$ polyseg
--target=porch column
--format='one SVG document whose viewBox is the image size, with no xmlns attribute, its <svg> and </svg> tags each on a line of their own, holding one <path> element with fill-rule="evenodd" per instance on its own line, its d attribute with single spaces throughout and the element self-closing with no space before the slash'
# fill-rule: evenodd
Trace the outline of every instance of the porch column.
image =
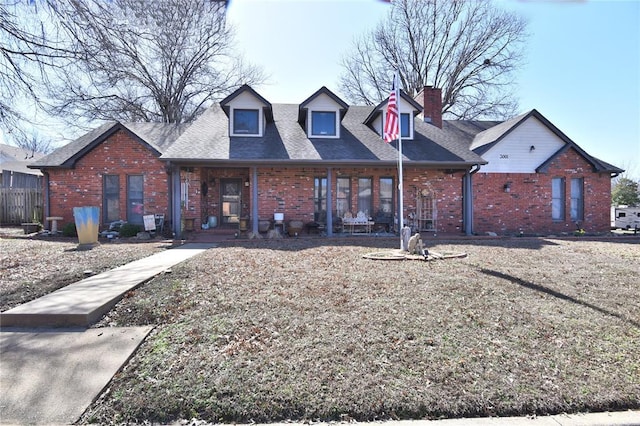
<svg viewBox="0 0 640 426">
<path fill-rule="evenodd" d="M 180 167 L 171 164 L 171 198 L 170 202 L 172 207 L 172 225 L 175 238 L 182 239 L 181 218 L 181 192 L 180 171 Z"/>
<path fill-rule="evenodd" d="M 252 228 L 252 234 L 257 235 L 259 231 L 258 204 L 258 184 L 257 167 L 251 167 L 251 206 Z"/>
<path fill-rule="evenodd" d="M 44 203 L 43 208 L 43 218 L 51 216 L 50 209 L 51 208 L 50 203 L 50 176 L 48 171 L 42 171 L 44 177 L 43 182 L 43 199 Z"/>
<path fill-rule="evenodd" d="M 326 202 L 327 206 L 327 225 L 326 223 L 327 231 L 327 236 L 333 236 L 333 220 L 332 216 L 333 204 L 332 197 L 333 199 L 332 182 L 332 168 L 328 166 L 327 171 L 327 198 Z"/>
<path fill-rule="evenodd" d="M 463 222 L 465 234 L 469 236 L 473 234 L 473 202 L 472 179 L 473 174 L 479 170 L 479 166 L 475 165 L 469 170 L 467 170 L 463 178 Z"/>
</svg>

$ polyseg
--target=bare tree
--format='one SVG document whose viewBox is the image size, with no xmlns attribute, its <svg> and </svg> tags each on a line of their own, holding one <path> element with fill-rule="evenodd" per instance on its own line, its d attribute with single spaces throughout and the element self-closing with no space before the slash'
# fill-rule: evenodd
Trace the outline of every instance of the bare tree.
<svg viewBox="0 0 640 426">
<path fill-rule="evenodd" d="M 394 71 L 398 70 L 403 89 L 414 96 L 427 85 L 441 88 L 443 93 L 443 112 L 451 117 L 469 119 L 485 117 L 502 117 L 511 115 L 517 109 L 517 102 L 512 94 L 514 72 L 522 62 L 522 54 L 527 37 L 525 20 L 512 13 L 499 9 L 489 0 L 394 0 L 387 19 L 380 23 L 374 30 L 354 41 L 353 49 L 342 61 L 345 72 L 340 76 L 340 85 L 344 94 L 353 102 L 373 104 L 388 96 Z"/>
<path fill-rule="evenodd" d="M 35 132 L 31 132 L 30 134 L 26 134 L 25 137 L 19 139 L 14 141 L 17 146 L 30 153 L 32 158 L 34 153 L 41 153 L 46 154 L 50 153 L 55 149 L 50 138 L 42 135 Z"/>
<path fill-rule="evenodd" d="M 234 55 L 231 30 L 225 20 L 225 2 L 194 0 L 114 0 L 107 2 L 100 0 L 58 0 L 51 3 L 61 24 L 73 44 L 70 49 L 79 52 L 76 57 L 64 67 L 57 69 L 50 85 L 52 102 L 49 112 L 74 120 L 122 120 L 176 123 L 192 121 L 207 104 L 243 84 L 259 84 L 265 79 L 258 68 L 247 65 Z"/>
<path fill-rule="evenodd" d="M 42 19 L 46 14 L 46 8 L 26 2 L 13 1 L 0 2 L 0 129 L 18 144 L 26 144 L 31 138 L 25 128 L 25 124 L 28 120 L 21 111 L 24 105 L 18 105 L 18 100 L 38 108 L 41 97 L 38 87 L 46 77 L 46 68 L 54 66 L 59 61 L 73 55 L 59 38 L 55 31 L 46 31 Z"/>
</svg>

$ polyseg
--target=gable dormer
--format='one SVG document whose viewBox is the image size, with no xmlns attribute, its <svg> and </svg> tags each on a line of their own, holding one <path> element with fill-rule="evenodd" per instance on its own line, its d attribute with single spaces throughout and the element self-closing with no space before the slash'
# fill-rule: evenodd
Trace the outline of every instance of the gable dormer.
<svg viewBox="0 0 640 426">
<path fill-rule="evenodd" d="M 421 105 L 401 90 L 400 93 L 399 111 L 401 120 L 400 122 L 401 136 L 403 140 L 410 140 L 414 139 L 414 120 L 417 115 L 421 113 L 423 109 Z M 388 97 L 374 108 L 364 122 L 368 126 L 374 130 L 382 139 L 383 135 L 384 121 L 386 116 Z"/>
<path fill-rule="evenodd" d="M 273 122 L 273 116 L 272 105 L 248 85 L 243 85 L 219 103 L 221 107 L 229 119 L 229 137 L 263 137 L 267 122 Z"/>
<path fill-rule="evenodd" d="M 341 99 L 324 86 L 300 104 L 299 109 L 298 121 L 305 130 L 308 138 L 340 138 L 341 122 L 345 115 L 348 109 L 348 105 Z"/>
</svg>

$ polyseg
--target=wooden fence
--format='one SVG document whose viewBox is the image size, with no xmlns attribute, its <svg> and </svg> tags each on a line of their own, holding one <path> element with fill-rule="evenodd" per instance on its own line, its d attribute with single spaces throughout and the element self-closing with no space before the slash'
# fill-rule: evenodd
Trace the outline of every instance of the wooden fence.
<svg viewBox="0 0 640 426">
<path fill-rule="evenodd" d="M 38 188 L 0 188 L 0 224 L 5 225 L 18 225 L 22 223 L 28 223 L 36 221 L 44 224 L 43 211 L 43 202 L 44 204 L 42 189 Z"/>
</svg>

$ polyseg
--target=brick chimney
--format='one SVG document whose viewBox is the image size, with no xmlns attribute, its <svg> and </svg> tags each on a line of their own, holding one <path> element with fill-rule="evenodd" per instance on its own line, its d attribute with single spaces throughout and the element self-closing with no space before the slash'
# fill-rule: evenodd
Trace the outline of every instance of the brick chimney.
<svg viewBox="0 0 640 426">
<path fill-rule="evenodd" d="M 425 86 L 423 90 L 423 106 L 424 110 L 423 113 L 424 121 L 433 125 L 441 129 L 443 124 L 442 119 L 442 90 L 438 88 L 434 88 L 431 86 Z"/>
</svg>

